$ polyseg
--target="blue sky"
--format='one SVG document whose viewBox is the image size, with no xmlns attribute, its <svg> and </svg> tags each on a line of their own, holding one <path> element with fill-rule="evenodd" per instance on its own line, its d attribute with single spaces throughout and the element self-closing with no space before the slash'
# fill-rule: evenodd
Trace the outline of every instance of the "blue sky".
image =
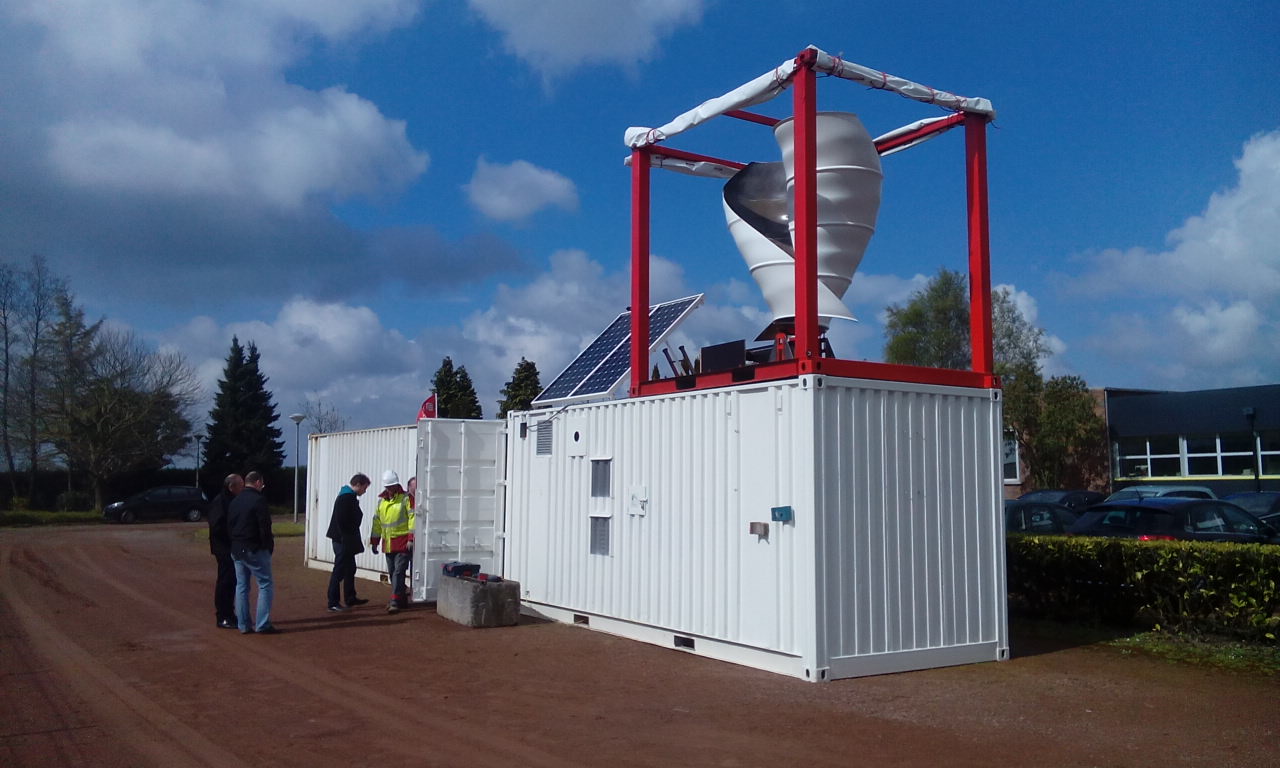
<svg viewBox="0 0 1280 768">
<path fill-rule="evenodd" d="M 413 0 L 162 0 L 9 0 L 0 7 L 0 129 L 0 256 L 18 262 L 40 252 L 65 276 L 86 311 L 184 353 L 212 392 L 232 335 L 257 342 L 282 415 L 318 398 L 359 427 L 410 422 L 443 355 L 469 368 L 488 415 L 520 356 L 536 361 L 546 384 L 627 302 L 629 189 L 622 135 L 628 125 L 654 126 L 771 69 L 808 45 L 936 88 L 991 99 L 999 115 L 989 131 L 993 277 L 1053 339 L 1047 372 L 1080 374 L 1093 386 L 1189 389 L 1280 382 L 1280 101 L 1272 94 L 1280 75 L 1280 5 L 1272 3 L 874 3 L 704 0 L 417 2 Z M 887 159 L 879 226 L 845 301 L 860 321 L 832 331 L 840 357 L 880 359 L 884 307 L 903 300 L 941 267 L 964 268 L 963 136 L 956 132 Z M 653 298 L 708 293 L 681 337 L 693 345 L 753 336 L 767 320 L 762 301 L 726 231 L 715 181 L 656 173 Z M 941 111 L 845 81 L 822 80 L 820 108 L 857 112 L 873 136 Z M 671 146 L 745 161 L 778 159 L 769 131 L 724 118 L 672 140 Z M 782 117 L 790 107 L 786 95 L 758 109 Z"/>
</svg>

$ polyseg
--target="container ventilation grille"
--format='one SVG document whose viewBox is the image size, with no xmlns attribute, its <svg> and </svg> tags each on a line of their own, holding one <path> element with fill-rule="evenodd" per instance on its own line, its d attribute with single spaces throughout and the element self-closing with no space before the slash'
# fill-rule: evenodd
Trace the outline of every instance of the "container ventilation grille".
<svg viewBox="0 0 1280 768">
<path fill-rule="evenodd" d="M 537 432 L 536 455 L 552 455 L 553 431 L 554 422 L 550 419 L 537 422 Z"/>
</svg>

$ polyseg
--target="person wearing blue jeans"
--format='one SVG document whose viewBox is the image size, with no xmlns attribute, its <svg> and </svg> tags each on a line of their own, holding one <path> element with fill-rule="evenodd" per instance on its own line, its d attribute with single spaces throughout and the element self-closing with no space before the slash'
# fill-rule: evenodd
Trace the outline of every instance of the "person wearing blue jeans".
<svg viewBox="0 0 1280 768">
<path fill-rule="evenodd" d="M 266 550 L 258 550 L 250 552 L 242 552 L 239 557 L 233 555 L 236 573 L 236 613 L 238 626 L 241 632 L 247 634 L 252 632 L 267 633 L 278 632 L 271 623 L 270 616 L 273 597 L 272 564 L 271 559 L 272 553 Z M 255 622 L 250 623 L 250 605 L 249 594 L 251 577 L 256 580 L 258 591 Z"/>
<path fill-rule="evenodd" d="M 245 488 L 234 499 L 228 511 L 228 526 L 231 543 L 231 553 L 235 566 L 237 580 L 236 595 L 236 615 L 238 628 L 243 633 L 276 634 L 280 632 L 271 622 L 271 612 L 273 592 L 271 561 L 274 545 L 270 516 L 266 500 L 262 493 L 265 483 L 261 472 L 251 471 L 245 475 Z M 249 603 L 249 581 L 251 577 L 258 583 L 257 617 L 251 623 Z"/>
</svg>

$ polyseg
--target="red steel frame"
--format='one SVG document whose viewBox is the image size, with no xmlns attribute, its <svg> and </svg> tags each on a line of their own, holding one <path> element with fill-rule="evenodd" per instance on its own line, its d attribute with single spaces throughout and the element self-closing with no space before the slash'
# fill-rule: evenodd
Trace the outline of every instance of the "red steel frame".
<svg viewBox="0 0 1280 768">
<path fill-rule="evenodd" d="M 793 76 L 795 236 L 795 358 L 735 370 L 656 380 L 649 380 L 648 337 L 651 155 L 658 155 L 693 161 L 709 161 L 740 169 L 744 164 L 652 145 L 632 150 L 631 379 L 629 394 L 633 397 L 726 386 L 744 381 L 769 381 L 816 373 L 845 377 L 982 388 L 998 387 L 992 343 L 986 137 L 986 115 L 962 112 L 876 145 L 883 152 L 963 123 L 965 128 L 970 304 L 971 370 L 952 370 L 821 357 L 817 296 L 816 83 L 813 50 L 805 50 L 796 58 L 797 70 Z M 780 120 L 735 109 L 726 115 L 755 123 L 772 126 Z"/>
</svg>

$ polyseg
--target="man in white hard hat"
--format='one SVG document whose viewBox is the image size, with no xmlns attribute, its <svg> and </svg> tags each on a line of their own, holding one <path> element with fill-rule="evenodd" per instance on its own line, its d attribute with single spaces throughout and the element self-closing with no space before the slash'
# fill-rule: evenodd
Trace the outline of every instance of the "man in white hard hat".
<svg viewBox="0 0 1280 768">
<path fill-rule="evenodd" d="M 382 479 L 384 490 L 379 496 L 376 514 L 373 519 L 370 543 L 372 553 L 377 554 L 380 545 L 385 555 L 392 593 L 387 609 L 387 613 L 395 613 L 408 604 L 408 594 L 405 577 L 408 570 L 413 547 L 414 515 L 412 501 L 401 486 L 397 473 L 392 470 L 385 470 Z"/>
</svg>

